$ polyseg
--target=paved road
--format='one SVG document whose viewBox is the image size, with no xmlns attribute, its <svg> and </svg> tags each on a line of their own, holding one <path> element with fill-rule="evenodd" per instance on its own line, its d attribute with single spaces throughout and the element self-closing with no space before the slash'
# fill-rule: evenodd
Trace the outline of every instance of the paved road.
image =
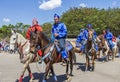
<svg viewBox="0 0 120 82">
<path fill-rule="evenodd" d="M 120 82 L 120 58 L 116 58 L 115 61 L 111 62 L 113 61 L 102 63 L 104 62 L 96 62 L 96 67 L 94 72 L 84 72 L 83 70 L 85 61 L 85 57 L 83 56 L 78 56 L 77 54 L 77 64 L 78 65 L 74 66 L 74 70 L 73 72 L 74 76 L 72 77 L 72 81 L 70 82 Z M 16 82 L 20 75 L 20 73 L 22 69 L 23 65 L 19 62 L 19 58 L 18 54 L 10 54 L 0 53 L 0 82 Z M 44 68 L 41 66 L 39 66 L 39 67 L 42 72 L 39 72 L 39 71 L 36 66 L 36 63 L 34 63 L 30 65 L 31 68 L 35 78 L 35 81 L 33 82 L 41 82 L 42 80 L 43 75 L 44 71 Z M 60 63 L 54 65 L 55 72 L 58 78 L 59 82 L 63 82 L 65 79 L 65 67 L 61 66 Z M 24 82 L 29 82 L 29 77 L 27 71 L 26 71 L 24 79 Z M 53 78 L 51 76 L 48 81 L 49 82 L 54 82 Z"/>
</svg>

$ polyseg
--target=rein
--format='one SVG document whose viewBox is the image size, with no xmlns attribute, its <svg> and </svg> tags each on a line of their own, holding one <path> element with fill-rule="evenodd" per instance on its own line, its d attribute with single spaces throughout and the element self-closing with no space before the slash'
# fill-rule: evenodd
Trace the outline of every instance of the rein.
<svg viewBox="0 0 120 82">
<path fill-rule="evenodd" d="M 44 50 L 52 44 L 50 43 L 48 44 L 41 49 L 42 50 Z"/>
<path fill-rule="evenodd" d="M 42 61 L 43 60 L 49 56 L 50 60 L 52 60 L 51 57 L 50 57 L 52 52 L 54 48 L 54 44 L 53 44 L 48 53 L 47 53 L 42 57 Z"/>
<path fill-rule="evenodd" d="M 23 53 L 23 48 L 26 44 L 28 41 L 26 41 L 22 46 L 20 42 L 19 46 L 18 44 L 19 52 L 22 56 L 21 58 L 23 58 L 24 54 Z"/>
</svg>

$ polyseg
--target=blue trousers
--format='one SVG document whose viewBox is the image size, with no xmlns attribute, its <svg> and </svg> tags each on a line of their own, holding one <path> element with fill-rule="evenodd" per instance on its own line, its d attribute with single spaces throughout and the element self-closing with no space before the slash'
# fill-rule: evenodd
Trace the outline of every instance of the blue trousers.
<svg viewBox="0 0 120 82">
<path fill-rule="evenodd" d="M 65 48 L 65 39 L 63 38 L 61 39 L 59 39 L 60 46 L 61 50 L 61 54 L 63 58 L 68 58 L 68 56 L 67 52 Z"/>
<path fill-rule="evenodd" d="M 113 40 L 108 40 L 108 43 L 111 50 L 114 46 L 113 42 L 111 41 Z"/>
</svg>

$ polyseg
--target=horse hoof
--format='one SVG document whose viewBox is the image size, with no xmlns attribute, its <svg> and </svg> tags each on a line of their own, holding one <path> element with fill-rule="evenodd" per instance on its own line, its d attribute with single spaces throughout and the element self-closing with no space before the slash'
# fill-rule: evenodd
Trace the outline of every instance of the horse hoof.
<svg viewBox="0 0 120 82">
<path fill-rule="evenodd" d="M 19 80 L 19 82 L 22 82 L 22 80 Z"/>
<path fill-rule="evenodd" d="M 72 78 L 70 75 L 69 78 L 68 77 L 67 82 L 69 82 L 73 79 Z"/>
<path fill-rule="evenodd" d="M 42 82 L 46 82 L 47 81 L 43 79 Z"/>
<path fill-rule="evenodd" d="M 21 76 L 19 80 L 19 82 L 22 82 L 23 76 Z"/>
<path fill-rule="evenodd" d="M 68 75 L 66 76 L 67 80 L 70 76 Z"/>
<path fill-rule="evenodd" d="M 29 82 L 34 82 L 32 78 Z"/>
<path fill-rule="evenodd" d="M 60 65 L 65 66 L 66 66 L 66 63 L 63 63 Z"/>
<path fill-rule="evenodd" d="M 56 82 L 58 81 L 58 80 L 55 74 L 54 79 Z"/>
</svg>

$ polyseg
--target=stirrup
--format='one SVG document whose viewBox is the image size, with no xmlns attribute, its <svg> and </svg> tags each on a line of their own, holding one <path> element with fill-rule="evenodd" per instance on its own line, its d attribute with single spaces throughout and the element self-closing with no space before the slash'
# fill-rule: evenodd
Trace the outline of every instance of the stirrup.
<svg viewBox="0 0 120 82">
<path fill-rule="evenodd" d="M 42 62 L 42 58 L 40 56 L 39 59 L 38 63 L 41 64 Z"/>
</svg>

